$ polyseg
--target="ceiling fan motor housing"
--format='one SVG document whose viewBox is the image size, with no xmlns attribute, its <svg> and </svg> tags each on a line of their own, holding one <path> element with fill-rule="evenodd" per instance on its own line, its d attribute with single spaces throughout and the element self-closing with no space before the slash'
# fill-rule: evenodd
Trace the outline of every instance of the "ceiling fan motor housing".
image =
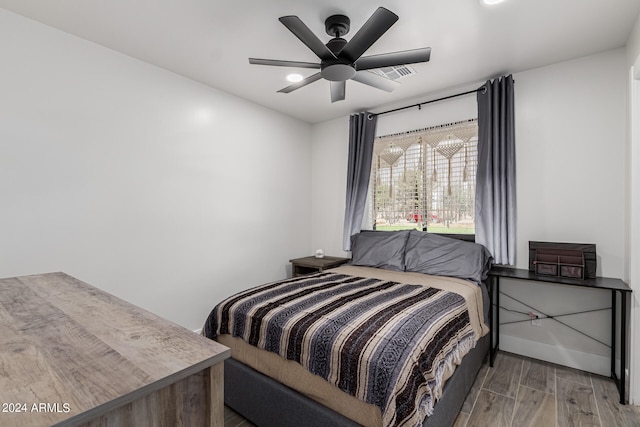
<svg viewBox="0 0 640 427">
<path fill-rule="evenodd" d="M 337 37 L 330 40 L 326 43 L 327 48 L 337 57 L 340 52 L 348 42 L 345 39 Z"/>
<path fill-rule="evenodd" d="M 345 81 L 351 79 L 356 73 L 355 67 L 350 61 L 340 58 L 339 54 L 347 43 L 347 41 L 341 37 L 349 32 L 350 26 L 350 20 L 347 16 L 341 15 L 332 15 L 325 20 L 325 27 L 327 34 L 335 37 L 325 44 L 329 50 L 338 58 L 321 60 L 321 73 L 322 77 L 330 81 Z"/>
</svg>

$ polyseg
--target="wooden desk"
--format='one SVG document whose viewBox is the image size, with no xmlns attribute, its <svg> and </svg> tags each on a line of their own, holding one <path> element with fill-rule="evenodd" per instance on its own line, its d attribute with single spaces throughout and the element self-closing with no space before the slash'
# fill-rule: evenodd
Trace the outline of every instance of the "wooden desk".
<svg viewBox="0 0 640 427">
<path fill-rule="evenodd" d="M 223 426 L 223 361 L 231 354 L 228 348 L 150 313 L 63 273 L 0 279 L 0 425 L 5 426 L 155 426 L 159 425 L 184 426 Z"/>
<path fill-rule="evenodd" d="M 492 347 L 492 359 L 497 351 L 499 344 L 499 316 L 500 278 L 507 278 L 537 282 L 541 282 L 595 289 L 603 289 L 611 292 L 611 324 L 611 376 L 616 382 L 619 391 L 621 404 L 626 404 L 625 387 L 626 356 L 628 351 L 626 314 L 627 296 L 633 291 L 623 280 L 615 278 L 599 277 L 592 279 L 575 279 L 563 277 L 538 275 L 528 270 L 497 266 L 493 266 L 489 273 L 492 289 L 492 302 L 497 308 L 494 319 L 494 313 L 492 309 L 491 327 L 496 329 L 496 337 L 495 348 Z M 615 363 L 616 358 L 617 320 L 618 306 L 616 294 L 620 293 L 620 329 L 619 333 L 620 345 L 620 378 L 616 376 Z"/>
</svg>

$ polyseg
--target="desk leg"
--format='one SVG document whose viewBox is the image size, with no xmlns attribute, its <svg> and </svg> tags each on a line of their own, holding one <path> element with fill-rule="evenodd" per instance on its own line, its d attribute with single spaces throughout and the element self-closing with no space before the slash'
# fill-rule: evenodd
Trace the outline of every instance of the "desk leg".
<svg viewBox="0 0 640 427">
<path fill-rule="evenodd" d="M 620 351 L 621 355 L 620 370 L 620 382 L 619 386 L 620 398 L 620 403 L 624 405 L 626 402 L 625 396 L 626 392 L 626 360 L 627 346 L 626 303 L 626 292 L 620 292 L 621 296 L 621 322 Z"/>
<path fill-rule="evenodd" d="M 493 367 L 494 353 L 494 345 L 493 341 L 494 333 L 494 307 L 493 302 L 495 290 L 494 282 L 496 278 L 490 275 L 489 284 L 489 314 L 490 342 L 489 363 L 490 367 Z"/>
<path fill-rule="evenodd" d="M 493 367 L 495 358 L 497 354 L 499 343 L 499 287 L 499 277 L 495 276 L 491 276 L 490 283 L 491 288 L 490 291 L 490 308 L 489 312 L 490 320 L 490 343 L 489 366 Z M 495 341 L 494 338 L 494 332 L 495 334 Z M 495 304 L 493 303 L 495 298 Z"/>
<path fill-rule="evenodd" d="M 617 308 L 617 304 L 616 291 L 612 289 L 611 294 L 611 363 L 611 378 L 617 379 L 616 372 L 616 336 Z"/>
<path fill-rule="evenodd" d="M 496 319 L 495 323 L 496 331 L 496 342 L 494 355 L 494 359 L 499 348 L 499 342 L 500 334 L 499 336 L 500 324 L 500 283 L 497 279 L 496 286 L 496 304 L 495 308 L 496 312 Z"/>
<path fill-rule="evenodd" d="M 616 371 L 616 348 L 617 336 L 616 332 L 617 326 L 617 299 L 616 290 L 612 290 L 612 309 L 611 358 L 611 376 L 616 383 L 619 392 L 621 404 L 626 404 L 626 364 L 627 344 L 626 299 L 626 292 L 620 292 L 621 301 L 620 314 L 620 374 L 618 378 Z"/>
</svg>

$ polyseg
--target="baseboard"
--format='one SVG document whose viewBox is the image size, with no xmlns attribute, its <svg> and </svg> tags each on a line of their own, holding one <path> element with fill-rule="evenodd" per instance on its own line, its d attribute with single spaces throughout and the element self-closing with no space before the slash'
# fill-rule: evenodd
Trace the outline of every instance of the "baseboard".
<svg viewBox="0 0 640 427">
<path fill-rule="evenodd" d="M 202 328 L 198 329 L 192 331 L 200 335 L 202 332 Z"/>
<path fill-rule="evenodd" d="M 501 334 L 499 344 L 500 351 L 501 350 L 557 364 L 574 368 L 608 377 L 611 375 L 611 371 L 610 358 L 603 356 L 579 351 L 520 338 Z"/>
</svg>

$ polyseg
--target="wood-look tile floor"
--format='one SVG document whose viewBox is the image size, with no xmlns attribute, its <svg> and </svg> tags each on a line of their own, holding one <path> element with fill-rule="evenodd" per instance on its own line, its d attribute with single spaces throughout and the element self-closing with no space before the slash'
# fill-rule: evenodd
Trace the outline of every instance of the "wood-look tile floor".
<svg viewBox="0 0 640 427">
<path fill-rule="evenodd" d="M 455 427 L 554 427 L 577 426 L 612 427 L 640 426 L 640 407 L 619 404 L 619 394 L 613 380 L 597 375 L 509 353 L 499 352 L 492 369 L 486 364 L 482 367 L 456 420 Z"/>
<path fill-rule="evenodd" d="M 455 427 L 561 427 L 569 426 L 620 427 L 640 426 L 640 407 L 619 404 L 619 396 L 616 386 L 611 379 L 578 370 L 499 351 L 492 369 L 486 363 L 480 370 L 455 423 Z M 253 427 L 254 425 L 229 408 L 225 406 L 225 427 Z"/>
<path fill-rule="evenodd" d="M 224 422 L 224 427 L 255 427 L 255 425 L 249 421 L 244 418 L 229 407 L 225 405 Z"/>
</svg>

